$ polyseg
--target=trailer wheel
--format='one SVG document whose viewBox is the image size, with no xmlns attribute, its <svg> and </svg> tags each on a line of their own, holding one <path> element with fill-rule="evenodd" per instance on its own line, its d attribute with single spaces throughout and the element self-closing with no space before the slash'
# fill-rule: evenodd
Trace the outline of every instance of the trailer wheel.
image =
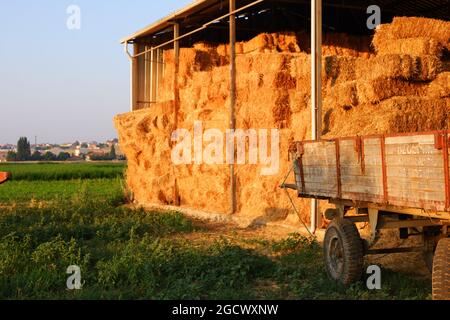
<svg viewBox="0 0 450 320">
<path fill-rule="evenodd" d="M 356 226 L 353 222 L 342 218 L 335 218 L 330 224 L 326 232 L 324 242 L 324 252 L 326 268 L 329 278 L 340 283 L 347 285 L 360 280 L 362 276 L 363 260 L 363 248 L 362 241 Z"/>
<path fill-rule="evenodd" d="M 432 276 L 433 288 L 433 300 L 450 300 L 450 238 L 446 238 L 440 240 L 437 247 L 433 263 L 433 272 Z"/>
<path fill-rule="evenodd" d="M 433 266 L 434 254 L 438 243 L 441 238 L 441 231 L 442 227 L 441 226 L 437 227 L 427 227 L 423 228 L 423 244 L 424 246 L 423 257 L 427 267 L 431 274 L 433 271 Z"/>
</svg>

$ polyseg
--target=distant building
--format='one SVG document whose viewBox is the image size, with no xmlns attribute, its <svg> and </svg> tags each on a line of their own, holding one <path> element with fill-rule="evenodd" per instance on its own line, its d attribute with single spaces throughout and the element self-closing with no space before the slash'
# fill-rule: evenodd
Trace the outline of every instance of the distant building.
<svg viewBox="0 0 450 320">
<path fill-rule="evenodd" d="M 6 162 L 7 155 L 9 151 L 10 150 L 0 150 L 0 162 Z"/>
<path fill-rule="evenodd" d="M 88 144 L 88 149 L 91 150 L 97 150 L 101 148 L 98 147 L 98 143 L 97 142 L 93 142 Z"/>
<path fill-rule="evenodd" d="M 82 148 L 81 146 L 77 146 L 74 151 L 73 155 L 76 157 L 81 157 L 88 154 L 89 152 L 88 148 Z"/>
<path fill-rule="evenodd" d="M 70 153 L 68 154 L 73 155 L 75 151 L 74 150 L 66 149 L 58 147 L 55 147 L 48 150 L 48 151 L 56 155 L 57 156 L 61 153 Z"/>
</svg>

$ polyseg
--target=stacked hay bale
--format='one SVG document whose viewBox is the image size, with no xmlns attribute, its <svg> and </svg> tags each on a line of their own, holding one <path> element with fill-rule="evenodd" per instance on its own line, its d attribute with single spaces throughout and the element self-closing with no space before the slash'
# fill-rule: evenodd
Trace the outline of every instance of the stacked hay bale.
<svg viewBox="0 0 450 320">
<path fill-rule="evenodd" d="M 324 137 L 447 129 L 450 109 L 449 80 L 445 51 L 449 48 L 449 23 L 420 18 L 396 18 L 392 24 L 380 26 L 373 40 L 374 52 L 369 47 L 367 39 L 338 34 L 325 36 L 323 67 L 324 123 Z M 303 34 L 263 34 L 248 42 L 237 44 L 237 96 L 236 115 L 238 129 L 278 129 L 280 136 L 280 167 L 277 175 L 261 176 L 261 170 L 265 165 L 237 165 L 238 195 L 238 210 L 240 215 L 248 219 L 266 221 L 285 218 L 292 209 L 288 199 L 278 187 L 291 166 L 287 151 L 290 143 L 295 140 L 310 139 L 310 64 L 309 45 Z M 129 158 L 128 183 L 139 203 L 175 204 L 179 200 L 182 206 L 216 212 L 227 213 L 229 206 L 229 173 L 227 163 L 212 165 L 198 163 L 173 165 L 171 159 L 172 140 L 171 135 L 174 129 L 174 101 L 175 68 L 172 49 L 165 52 L 165 77 L 162 87 L 163 97 L 170 102 L 155 105 L 148 109 L 115 117 L 123 149 Z M 186 129 L 192 134 L 195 122 L 202 121 L 202 132 L 213 127 L 224 133 L 228 127 L 229 86 L 229 62 L 227 45 L 216 46 L 202 43 L 190 48 L 181 48 L 177 86 L 179 90 L 178 127 Z M 298 200 L 298 205 L 306 221 L 310 214 L 307 200 Z M 205 149 L 210 141 L 199 141 Z"/>
<path fill-rule="evenodd" d="M 449 90 L 448 54 L 444 54 L 450 47 L 450 22 L 421 18 L 397 18 L 390 24 L 382 25 L 377 29 L 373 41 L 373 46 L 377 55 L 365 61 L 359 59 L 350 66 L 354 71 L 355 78 L 348 81 L 340 81 L 331 87 L 328 95 L 324 101 L 331 121 L 342 124 L 329 132 L 327 136 L 336 136 L 353 134 L 388 133 L 435 130 L 448 128 Z"/>
</svg>

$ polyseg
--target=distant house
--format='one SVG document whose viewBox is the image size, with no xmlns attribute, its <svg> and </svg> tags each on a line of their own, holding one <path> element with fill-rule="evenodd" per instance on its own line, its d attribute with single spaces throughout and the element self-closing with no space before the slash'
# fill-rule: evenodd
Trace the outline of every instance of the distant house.
<svg viewBox="0 0 450 320">
<path fill-rule="evenodd" d="M 0 150 L 0 162 L 6 162 L 7 155 L 9 151 L 10 150 Z"/>
<path fill-rule="evenodd" d="M 74 151 L 73 155 L 76 157 L 81 157 L 88 154 L 89 152 L 88 148 L 82 148 L 81 146 L 77 146 Z"/>
</svg>

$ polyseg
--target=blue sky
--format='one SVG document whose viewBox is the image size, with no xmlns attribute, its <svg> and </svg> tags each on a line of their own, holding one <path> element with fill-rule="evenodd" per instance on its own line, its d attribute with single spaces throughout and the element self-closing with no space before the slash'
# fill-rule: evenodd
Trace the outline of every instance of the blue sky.
<svg viewBox="0 0 450 320">
<path fill-rule="evenodd" d="M 0 0 L 0 143 L 15 143 L 20 136 L 28 136 L 34 143 L 34 136 L 38 135 L 38 142 L 62 143 L 77 140 L 88 141 L 95 140 L 100 141 L 117 136 L 112 121 L 114 114 L 129 111 L 129 62 L 119 42 L 120 39 L 191 2 L 191 0 L 165 0 L 161 1 L 147 0 L 90 0 L 42 0 L 38 1 L 24 0 Z M 69 15 L 65 12 L 70 5 L 78 5 L 81 10 L 81 30 L 69 30 L 66 25 Z"/>
</svg>

